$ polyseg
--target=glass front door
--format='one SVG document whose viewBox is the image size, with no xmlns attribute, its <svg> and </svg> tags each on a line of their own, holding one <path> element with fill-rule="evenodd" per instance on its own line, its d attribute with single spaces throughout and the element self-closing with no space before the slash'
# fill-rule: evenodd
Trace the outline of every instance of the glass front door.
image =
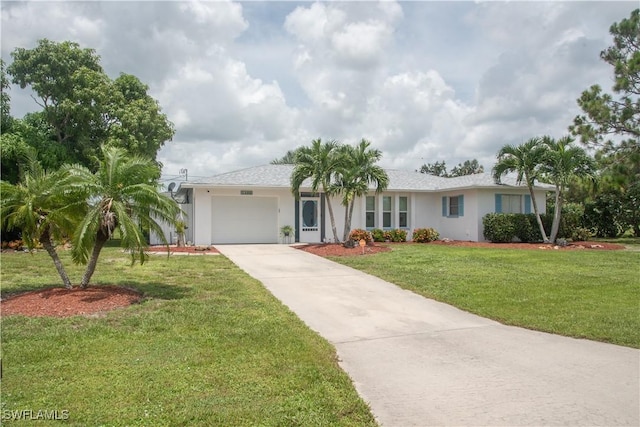
<svg viewBox="0 0 640 427">
<path fill-rule="evenodd" d="M 320 242 L 320 222 L 321 218 L 320 211 L 320 203 L 319 198 L 304 198 L 300 200 L 300 241 L 313 243 Z"/>
</svg>

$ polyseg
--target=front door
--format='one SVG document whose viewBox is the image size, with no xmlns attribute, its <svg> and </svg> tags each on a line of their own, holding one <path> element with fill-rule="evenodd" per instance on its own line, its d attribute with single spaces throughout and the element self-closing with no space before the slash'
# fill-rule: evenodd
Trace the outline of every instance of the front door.
<svg viewBox="0 0 640 427">
<path fill-rule="evenodd" d="M 321 241 L 321 219 L 320 198 L 316 197 L 312 197 L 308 198 L 301 198 L 299 202 L 300 204 L 299 214 L 300 234 L 300 242 L 316 243 Z"/>
</svg>

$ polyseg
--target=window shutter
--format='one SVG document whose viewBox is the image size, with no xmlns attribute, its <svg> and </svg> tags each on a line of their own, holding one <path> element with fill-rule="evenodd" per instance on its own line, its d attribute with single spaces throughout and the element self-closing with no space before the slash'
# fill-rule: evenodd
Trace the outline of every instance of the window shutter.
<svg viewBox="0 0 640 427">
<path fill-rule="evenodd" d="M 447 216 L 448 210 L 447 201 L 448 203 L 448 198 L 445 196 L 443 196 L 442 199 L 442 216 L 445 217 Z"/>
<path fill-rule="evenodd" d="M 458 195 L 458 216 L 464 216 L 464 195 L 460 195 L 459 197 Z"/>
<path fill-rule="evenodd" d="M 529 195 L 525 195 L 524 198 L 524 213 L 526 214 L 530 214 L 531 212 L 531 196 Z"/>
<path fill-rule="evenodd" d="M 498 213 L 502 213 L 502 195 L 500 194 L 495 194 L 495 212 Z"/>
</svg>

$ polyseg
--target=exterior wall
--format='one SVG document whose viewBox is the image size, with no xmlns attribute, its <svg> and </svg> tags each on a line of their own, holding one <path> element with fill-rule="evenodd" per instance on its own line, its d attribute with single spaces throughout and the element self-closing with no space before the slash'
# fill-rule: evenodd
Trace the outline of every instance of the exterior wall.
<svg viewBox="0 0 640 427">
<path fill-rule="evenodd" d="M 278 236 L 278 241 L 282 242 L 283 236 L 280 235 L 279 228 L 285 225 L 289 225 L 294 226 L 295 222 L 294 211 L 294 199 L 289 189 L 281 189 L 277 188 L 271 189 L 241 188 L 195 188 L 193 195 L 194 212 L 193 237 L 194 244 L 199 245 L 209 245 L 213 243 L 212 232 L 212 226 L 213 222 L 212 213 L 212 200 L 213 196 L 241 196 L 241 190 L 251 190 L 254 194 L 243 196 L 248 198 L 253 197 L 276 197 L 278 200 L 278 230 L 273 230 Z"/>
<path fill-rule="evenodd" d="M 193 241 L 193 230 L 191 226 L 193 215 L 193 204 L 180 204 L 180 208 L 185 212 L 185 221 L 189 227 L 185 231 L 185 242 Z M 159 222 L 166 240 L 170 244 L 177 244 L 177 235 L 173 226 L 165 222 Z M 150 245 L 163 245 L 162 239 L 159 236 L 152 232 L 150 236 Z"/>
<path fill-rule="evenodd" d="M 493 189 L 472 189 L 434 193 L 420 192 L 386 192 L 379 194 L 372 193 L 368 195 L 376 197 L 376 228 L 383 228 L 383 196 L 390 196 L 392 201 L 392 213 L 391 228 L 399 228 L 399 198 L 405 195 L 408 199 L 408 227 L 406 227 L 409 241 L 414 229 L 431 227 L 437 230 L 442 238 L 461 240 L 484 241 L 482 219 L 487 213 L 495 212 L 495 194 L 528 194 L 527 189 L 501 188 Z M 212 245 L 212 196 L 240 196 L 241 188 L 233 187 L 215 188 L 197 188 L 193 190 L 192 211 L 188 221 L 187 239 L 192 241 L 197 245 Z M 294 239 L 284 240 L 279 232 L 279 228 L 285 225 L 296 226 L 295 200 L 289 189 L 281 188 L 246 188 L 254 193 L 243 197 L 274 197 L 278 198 L 278 241 L 284 243 L 293 242 Z M 455 217 L 442 216 L 442 196 L 451 197 L 464 196 L 464 215 Z M 351 229 L 366 228 L 366 197 L 361 197 L 355 204 L 352 218 Z M 332 197 L 331 202 L 333 209 L 338 239 L 343 240 L 345 210 L 339 197 Z M 326 206 L 321 219 L 324 225 L 324 240 L 328 242 L 334 241 L 328 210 Z M 536 191 L 536 200 L 541 213 L 545 212 L 546 191 Z"/>
</svg>

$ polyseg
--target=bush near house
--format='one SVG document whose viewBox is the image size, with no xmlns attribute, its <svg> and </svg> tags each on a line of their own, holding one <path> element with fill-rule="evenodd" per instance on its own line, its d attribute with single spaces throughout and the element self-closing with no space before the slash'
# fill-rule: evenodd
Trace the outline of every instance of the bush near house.
<svg viewBox="0 0 640 427">
<path fill-rule="evenodd" d="M 371 234 L 369 231 L 361 229 L 355 229 L 350 232 L 349 236 L 349 240 L 358 242 L 361 240 L 365 240 L 366 243 L 369 244 L 373 242 L 373 239 Z"/>
<path fill-rule="evenodd" d="M 432 228 L 418 228 L 413 231 L 412 241 L 419 243 L 426 243 L 431 242 L 436 240 L 440 237 L 438 232 Z"/>
<path fill-rule="evenodd" d="M 542 241 L 542 237 L 540 233 L 535 214 L 514 214 L 490 213 L 483 217 L 484 235 L 485 239 L 495 243 L 507 243 L 516 239 L 525 243 Z M 583 215 L 583 208 L 579 205 L 573 203 L 565 205 L 562 209 L 562 215 L 557 239 L 587 240 L 590 234 L 582 225 L 581 219 Z M 546 230 L 550 230 L 553 222 L 553 213 L 541 214 L 541 219 Z"/>
<path fill-rule="evenodd" d="M 393 229 L 385 232 L 385 238 L 391 242 L 406 242 L 407 232 L 406 230 L 402 229 Z"/>
<path fill-rule="evenodd" d="M 385 232 L 381 229 L 376 229 L 378 228 L 371 230 L 371 234 L 374 242 L 385 242 L 386 238 L 385 237 Z"/>
</svg>

